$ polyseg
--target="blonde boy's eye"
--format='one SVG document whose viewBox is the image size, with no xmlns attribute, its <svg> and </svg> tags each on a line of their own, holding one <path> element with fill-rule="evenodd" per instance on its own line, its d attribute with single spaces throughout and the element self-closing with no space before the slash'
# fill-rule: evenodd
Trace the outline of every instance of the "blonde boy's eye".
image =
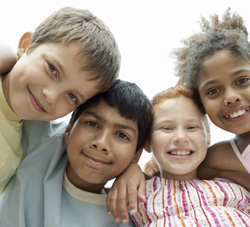
<svg viewBox="0 0 250 227">
<path fill-rule="evenodd" d="M 69 92 L 68 95 L 72 101 L 76 104 L 77 104 L 77 99 L 75 95 L 73 93 Z"/>
<path fill-rule="evenodd" d="M 57 75 L 57 70 L 56 69 L 52 64 L 48 63 L 49 68 L 51 72 L 55 75 Z"/>
</svg>

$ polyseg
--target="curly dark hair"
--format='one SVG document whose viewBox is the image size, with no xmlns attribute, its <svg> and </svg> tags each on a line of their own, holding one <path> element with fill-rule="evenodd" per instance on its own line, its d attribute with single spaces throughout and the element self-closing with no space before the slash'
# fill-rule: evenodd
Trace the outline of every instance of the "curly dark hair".
<svg viewBox="0 0 250 227">
<path fill-rule="evenodd" d="M 199 78 L 203 63 L 207 58 L 211 56 L 216 52 L 220 50 L 229 50 L 234 56 L 241 57 L 250 62 L 250 44 L 248 40 L 248 32 L 242 17 L 235 13 L 231 13 L 231 8 L 227 8 L 227 9 L 221 20 L 219 20 L 219 16 L 216 14 L 210 16 L 210 21 L 202 17 L 200 22 L 201 32 L 197 33 L 182 41 L 184 47 L 176 49 L 171 53 L 177 58 L 176 73 L 179 78 L 178 84 L 184 84 L 193 89 L 198 96 L 197 85 L 197 81 Z"/>
</svg>

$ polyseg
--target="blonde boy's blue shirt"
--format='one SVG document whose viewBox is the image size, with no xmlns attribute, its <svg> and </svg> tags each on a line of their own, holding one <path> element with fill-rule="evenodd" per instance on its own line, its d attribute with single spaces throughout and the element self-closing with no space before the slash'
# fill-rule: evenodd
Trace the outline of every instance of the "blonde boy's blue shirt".
<svg viewBox="0 0 250 227">
<path fill-rule="evenodd" d="M 23 127 L 23 136 L 22 140 L 24 152 L 24 159 L 20 164 L 15 175 L 12 179 L 4 192 L 0 197 L 0 226 L 9 227 L 17 226 L 32 227 L 39 227 L 43 226 L 48 227 L 67 227 L 72 226 L 76 227 L 89 226 L 93 227 L 134 226 L 132 221 L 127 225 L 119 224 L 115 223 L 112 217 L 108 215 L 106 207 L 103 203 L 105 195 L 96 195 L 92 193 L 88 193 L 74 187 L 64 176 L 68 160 L 66 153 L 66 146 L 63 140 L 63 135 L 66 125 L 63 123 L 36 121 L 25 121 Z"/>
<path fill-rule="evenodd" d="M 0 195 L 4 189 L 15 172 L 17 167 L 19 164 L 23 156 L 22 145 L 21 147 L 22 125 L 22 121 L 12 110 L 8 104 L 5 98 L 2 87 L 2 76 L 0 76 Z"/>
</svg>

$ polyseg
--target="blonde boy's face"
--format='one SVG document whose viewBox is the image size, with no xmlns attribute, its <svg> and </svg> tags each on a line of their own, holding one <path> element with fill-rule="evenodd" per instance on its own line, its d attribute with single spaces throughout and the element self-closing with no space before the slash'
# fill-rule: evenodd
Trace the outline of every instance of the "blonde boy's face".
<svg viewBox="0 0 250 227">
<path fill-rule="evenodd" d="M 65 134 L 65 140 L 67 143 L 67 152 L 69 160 L 69 164 L 67 168 L 67 175 L 69 179 L 76 187 L 93 192 L 100 192 L 107 181 L 116 177 L 122 173 L 127 168 L 131 161 L 137 161 L 138 155 L 140 152 L 135 153 L 138 139 L 138 132 L 137 123 L 131 120 L 122 117 L 117 108 L 111 107 L 103 100 L 95 106 L 92 106 L 86 109 L 75 123 L 72 129 L 69 125 Z"/>
<path fill-rule="evenodd" d="M 169 99 L 161 103 L 157 108 L 154 116 L 150 142 L 153 153 L 158 163 L 162 178 L 163 177 L 169 179 L 183 180 L 188 179 L 197 178 L 196 171 L 199 165 L 205 158 L 207 151 L 208 143 L 204 127 L 201 113 L 197 107 L 186 97 L 175 98 Z"/>
<path fill-rule="evenodd" d="M 45 43 L 35 48 L 28 54 L 25 53 L 16 64 L 3 83 L 4 93 L 9 104 L 16 114 L 23 119 L 30 120 L 53 120 L 64 116 L 74 110 L 79 105 L 98 93 L 98 88 L 99 80 L 90 80 L 94 76 L 89 72 L 83 71 L 83 67 L 87 64 L 87 59 L 78 55 L 78 47 L 76 44 L 72 43 L 68 45 L 61 45 L 53 43 Z"/>
<path fill-rule="evenodd" d="M 250 113 L 249 109 L 250 105 L 250 64 L 242 58 L 236 57 L 227 50 L 223 50 L 217 52 L 213 55 L 204 61 L 200 77 L 198 81 L 198 88 L 201 99 L 208 116 L 215 125 L 227 131 L 237 134 L 242 134 L 250 132 Z"/>
</svg>

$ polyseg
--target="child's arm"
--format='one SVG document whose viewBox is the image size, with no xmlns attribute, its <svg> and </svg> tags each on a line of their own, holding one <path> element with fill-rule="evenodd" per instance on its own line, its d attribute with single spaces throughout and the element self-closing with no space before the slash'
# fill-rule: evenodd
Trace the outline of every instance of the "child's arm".
<svg viewBox="0 0 250 227">
<path fill-rule="evenodd" d="M 109 214 L 113 216 L 114 220 L 118 223 L 122 220 L 123 223 L 127 223 L 129 221 L 127 205 L 128 200 L 130 213 L 131 215 L 136 214 L 137 210 L 137 196 L 142 201 L 146 201 L 145 194 L 145 178 L 144 174 L 138 164 L 131 163 L 125 172 L 117 178 L 108 194 L 107 199 L 107 210 Z"/>
<path fill-rule="evenodd" d="M 226 178 L 231 180 L 243 186 L 248 190 L 250 190 L 250 174 L 246 170 L 242 164 L 233 151 L 229 142 L 228 141 L 224 141 L 211 146 L 208 150 L 207 156 L 200 166 L 198 170 L 198 175 L 199 179 L 212 179 L 215 177 Z"/>
<path fill-rule="evenodd" d="M 13 50 L 8 46 L 5 44 L 0 43 L 0 75 L 6 73 L 10 71 L 15 64 L 17 60 L 17 56 Z"/>
</svg>

